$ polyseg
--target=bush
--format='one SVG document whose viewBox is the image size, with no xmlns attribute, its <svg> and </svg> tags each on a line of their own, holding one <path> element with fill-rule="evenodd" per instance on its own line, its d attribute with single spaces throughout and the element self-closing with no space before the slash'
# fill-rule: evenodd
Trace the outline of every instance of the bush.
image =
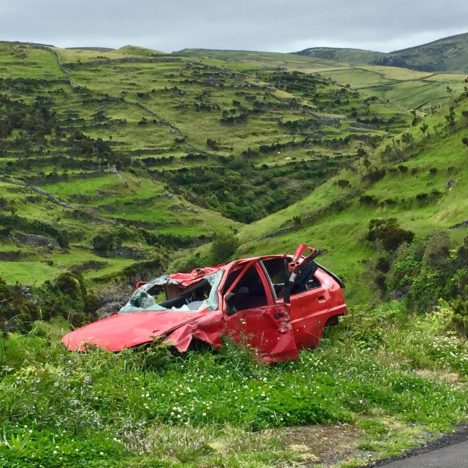
<svg viewBox="0 0 468 468">
<path fill-rule="evenodd" d="M 468 301 L 465 296 L 464 300 L 461 297 L 450 303 L 450 304 L 454 312 L 452 323 L 455 329 L 459 332 L 462 337 L 468 338 Z"/>
<path fill-rule="evenodd" d="M 465 306 L 468 295 L 468 270 L 465 256 L 467 240 L 456 250 L 450 250 L 450 242 L 446 232 L 439 232 L 434 234 L 428 239 L 419 241 L 407 246 L 401 246 L 394 257 L 394 261 L 387 276 L 387 288 L 390 294 L 404 295 L 408 305 L 422 312 L 426 312 L 430 310 L 442 299 L 455 302 L 454 310 L 458 311 L 459 324 L 460 330 L 464 329 Z"/>
<path fill-rule="evenodd" d="M 49 320 L 53 318 L 61 317 L 76 326 L 84 324 L 97 318 L 95 312 L 100 305 L 98 299 L 92 294 L 88 292 L 82 276 L 78 273 L 63 273 L 53 281 L 47 281 L 41 286 L 37 288 L 19 284 L 11 285 L 0 279 L 0 329 L 5 332 L 12 332 L 17 331 L 26 332 L 32 329 L 35 321 L 40 320 Z"/>
<path fill-rule="evenodd" d="M 76 272 L 68 272 L 62 274 L 53 281 L 47 281 L 36 291 L 37 301 L 41 308 L 41 319 L 48 320 L 54 317 L 62 317 L 75 326 L 79 326 L 94 320 L 97 318 L 96 312 L 100 304 L 97 298 L 92 294 L 88 292 L 81 274 Z"/>
<path fill-rule="evenodd" d="M 211 246 L 211 252 L 212 258 L 213 263 L 222 263 L 228 261 L 233 255 L 237 249 L 239 245 L 239 240 L 231 233 L 219 235 L 214 241 Z"/>
<path fill-rule="evenodd" d="M 442 231 L 437 233 L 433 234 L 427 243 L 424 254 L 423 259 L 423 264 L 426 266 L 438 268 L 442 268 L 447 266 L 449 260 L 450 244 L 450 240 L 447 233 Z"/>
<path fill-rule="evenodd" d="M 399 228 L 396 218 L 389 218 L 387 219 L 372 219 L 369 223 L 369 228 L 367 236 L 367 240 L 374 242 L 380 242 L 385 250 L 390 251 L 396 250 L 399 246 L 405 242 L 410 243 L 414 237 L 414 233 L 410 231 Z"/>
<path fill-rule="evenodd" d="M 95 236 L 92 241 L 93 251 L 98 255 L 106 257 L 113 255 L 117 249 L 121 247 L 122 243 L 122 239 L 118 235 L 114 233 L 100 233 Z"/>
<path fill-rule="evenodd" d="M 41 312 L 38 306 L 34 301 L 32 297 L 30 288 L 18 284 L 12 285 L 8 285 L 4 280 L 0 278 L 0 330 L 4 332 L 16 331 L 20 331 L 24 332 L 30 329 L 33 322 L 41 318 Z"/>
</svg>

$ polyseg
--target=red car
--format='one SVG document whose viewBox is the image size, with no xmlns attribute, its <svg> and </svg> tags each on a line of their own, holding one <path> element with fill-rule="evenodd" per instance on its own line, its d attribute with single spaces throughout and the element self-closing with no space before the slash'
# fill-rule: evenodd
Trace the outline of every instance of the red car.
<svg viewBox="0 0 468 468">
<path fill-rule="evenodd" d="M 224 265 L 197 269 L 189 273 L 178 273 L 159 277 L 147 283 L 140 283 L 127 304 L 116 314 L 72 331 L 63 337 L 61 342 L 71 351 L 85 351 L 87 345 L 91 344 L 114 352 L 152 342 L 156 339 L 173 346 L 179 351 L 184 352 L 197 340 L 219 348 L 222 344 L 222 338 L 227 335 L 235 342 L 247 344 L 256 350 L 263 361 L 273 363 L 297 358 L 298 349 L 316 347 L 319 343 L 324 327 L 338 323 L 338 317 L 348 314 L 342 291 L 343 284 L 337 276 L 315 261 L 319 251 L 302 243 L 293 255 L 272 255 L 236 260 Z"/>
</svg>

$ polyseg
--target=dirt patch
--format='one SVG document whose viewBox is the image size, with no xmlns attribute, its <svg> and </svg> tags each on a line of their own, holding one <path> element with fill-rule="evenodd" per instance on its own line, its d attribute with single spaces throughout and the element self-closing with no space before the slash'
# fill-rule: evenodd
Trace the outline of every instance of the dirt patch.
<svg viewBox="0 0 468 468">
<path fill-rule="evenodd" d="M 421 370 L 416 370 L 415 372 L 417 376 L 428 380 L 443 382 L 444 383 L 460 386 L 464 385 L 460 378 L 459 374 L 451 372 L 435 371 L 424 369 Z"/>
<path fill-rule="evenodd" d="M 110 283 L 104 287 L 94 291 L 102 306 L 96 312 L 99 317 L 105 317 L 117 312 L 128 300 L 134 290 L 132 286 L 126 283 Z"/>
<path fill-rule="evenodd" d="M 25 233 L 21 232 L 16 232 L 14 238 L 19 244 L 24 245 L 31 245 L 41 247 L 47 247 L 51 248 L 60 249 L 60 245 L 57 240 L 45 236 Z"/>
<path fill-rule="evenodd" d="M 347 424 L 329 426 L 325 425 L 302 426 L 283 428 L 272 431 L 292 451 L 297 452 L 304 461 L 304 466 L 312 466 L 316 464 L 327 466 L 338 463 L 350 458 L 356 454 L 360 433 L 356 427 Z"/>
<path fill-rule="evenodd" d="M 4 251 L 0 252 L 0 261 L 9 261 L 13 262 L 23 260 L 23 259 L 28 256 L 22 252 L 18 250 L 19 251 Z"/>
</svg>

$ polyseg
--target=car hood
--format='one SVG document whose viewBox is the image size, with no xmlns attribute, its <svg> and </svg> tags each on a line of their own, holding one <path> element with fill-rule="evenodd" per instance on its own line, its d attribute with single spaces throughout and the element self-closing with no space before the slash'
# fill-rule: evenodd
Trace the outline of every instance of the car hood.
<svg viewBox="0 0 468 468">
<path fill-rule="evenodd" d="M 79 328 L 69 333 L 62 338 L 62 342 L 69 351 L 85 351 L 87 343 L 115 352 L 151 341 L 157 337 L 161 337 L 186 324 L 195 321 L 206 314 L 207 310 L 198 312 L 153 311 L 129 313 L 120 313 Z"/>
</svg>

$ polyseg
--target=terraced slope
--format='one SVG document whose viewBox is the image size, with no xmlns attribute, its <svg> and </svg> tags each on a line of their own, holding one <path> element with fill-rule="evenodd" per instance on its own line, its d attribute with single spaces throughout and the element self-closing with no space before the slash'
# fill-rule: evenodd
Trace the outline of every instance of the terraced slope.
<svg viewBox="0 0 468 468">
<path fill-rule="evenodd" d="M 164 256 L 174 248 L 200 244 L 223 232 L 239 229 L 239 223 L 251 222 L 300 199 L 342 167 L 360 157 L 387 136 L 400 132 L 411 118 L 409 113 L 379 99 L 371 99 L 319 75 L 277 70 L 262 70 L 260 74 L 243 71 L 220 60 L 166 55 L 130 46 L 118 50 L 66 49 L 10 43 L 0 44 L 0 91 L 5 122 L 0 157 L 2 212 L 2 226 L 0 275 L 10 281 L 48 278 L 71 266 L 85 272 L 89 278 L 105 277 L 138 260 L 153 259 L 155 251 Z"/>
<path fill-rule="evenodd" d="M 279 67 L 291 71 L 301 71 L 305 73 L 316 73 L 329 78 L 344 86 L 349 85 L 354 89 L 358 89 L 362 94 L 369 96 L 377 96 L 407 109 L 419 109 L 423 111 L 448 102 L 451 98 L 447 92 L 448 86 L 455 95 L 461 93 L 466 85 L 466 73 L 439 71 L 418 71 L 396 66 L 369 64 L 362 60 L 345 59 L 344 54 L 312 56 L 276 53 L 192 49 L 180 51 L 181 53 L 198 57 L 211 57 L 227 61 L 244 70 L 253 70 L 261 68 L 275 69 Z"/>
<path fill-rule="evenodd" d="M 466 164 L 468 153 L 468 99 L 465 94 L 465 98 L 454 104 L 453 124 L 446 124 L 451 113 L 446 107 L 441 113 L 428 117 L 388 145 L 379 148 L 366 164 L 361 161 L 342 171 L 319 187 L 308 196 L 285 209 L 243 228 L 239 235 L 242 245 L 238 254 L 248 254 L 290 251 L 300 241 L 310 241 L 326 250 L 325 263 L 340 272 L 348 284 L 347 298 L 354 303 L 367 302 L 375 293 L 371 272 L 378 253 L 367 239 L 371 220 L 395 218 L 401 227 L 423 237 L 441 230 L 446 230 L 457 243 L 461 243 L 468 231 L 467 221 L 468 205 L 468 172 Z"/>
</svg>

